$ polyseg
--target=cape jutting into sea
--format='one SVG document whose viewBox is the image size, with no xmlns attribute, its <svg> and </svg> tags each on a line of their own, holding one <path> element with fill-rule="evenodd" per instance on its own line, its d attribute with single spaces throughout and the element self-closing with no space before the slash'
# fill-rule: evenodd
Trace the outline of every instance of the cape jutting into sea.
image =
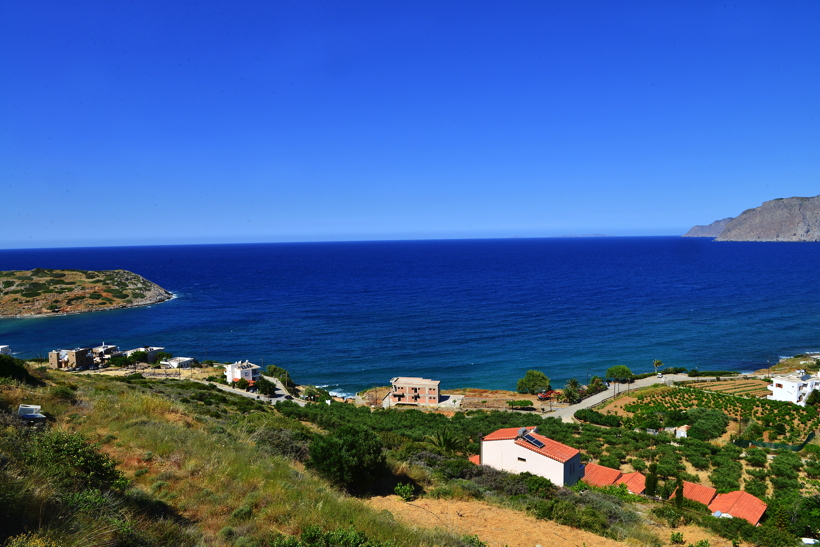
<svg viewBox="0 0 820 547">
<path fill-rule="evenodd" d="M 394 376 L 419 376 L 441 380 L 443 388 L 468 387 L 511 389 L 529 368 L 543 370 L 559 387 L 571 376 L 585 383 L 588 375 L 602 375 L 610 365 L 625 364 L 637 373 L 651 371 L 654 358 L 668 365 L 746 371 L 764 367 L 781 356 L 820 350 L 818 336 L 820 243 L 736 243 L 677 237 L 633 237 L 163 246 L 18 250 L 0 250 L 0 270 L 43 268 L 126 269 L 139 274 L 176 294 L 176 299 L 149 307 L 56 317 L 0 320 L 0 344 L 9 344 L 18 357 L 45 356 L 49 350 L 112 343 L 124 349 L 146 345 L 163 346 L 173 355 L 227 361 L 246 359 L 261 365 L 275 364 L 287 368 L 298 382 L 325 386 L 334 393 L 349 394 L 374 385 L 387 385 Z"/>
</svg>

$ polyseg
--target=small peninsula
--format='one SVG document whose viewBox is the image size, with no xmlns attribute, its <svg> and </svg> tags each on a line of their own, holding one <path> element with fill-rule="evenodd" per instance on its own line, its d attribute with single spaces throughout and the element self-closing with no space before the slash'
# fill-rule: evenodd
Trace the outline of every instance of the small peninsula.
<svg viewBox="0 0 820 547">
<path fill-rule="evenodd" d="M 761 206 L 747 210 L 737 217 L 720 220 L 705 226 L 695 226 L 682 237 L 711 237 L 718 241 L 798 242 L 811 242 L 820 241 L 820 196 L 802 197 L 780 198 L 764 202 Z"/>
<path fill-rule="evenodd" d="M 148 305 L 166 301 L 173 297 L 172 293 L 134 273 L 124 270 L 90 271 L 71 269 L 60 270 L 36 268 L 29 271 L 0 271 L 0 317 L 26 317 L 65 314 L 71 314 Z"/>
</svg>

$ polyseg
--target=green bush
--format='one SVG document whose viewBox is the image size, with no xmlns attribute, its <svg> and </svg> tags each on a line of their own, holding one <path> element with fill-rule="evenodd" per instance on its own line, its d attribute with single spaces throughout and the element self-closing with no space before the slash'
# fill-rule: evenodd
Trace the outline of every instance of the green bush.
<svg viewBox="0 0 820 547">
<path fill-rule="evenodd" d="M 356 425 L 344 425 L 329 435 L 317 435 L 311 443 L 309 449 L 309 458 L 305 464 L 331 482 L 350 490 L 361 490 L 366 488 L 383 469 L 385 461 L 379 437 L 371 431 Z"/>
<path fill-rule="evenodd" d="M 24 361 L 7 355 L 0 355 L 0 378 L 9 378 L 33 386 L 37 386 L 43 384 L 38 379 L 31 375 L 25 365 Z"/>
<path fill-rule="evenodd" d="M 127 481 L 116 467 L 117 462 L 98 450 L 98 445 L 92 444 L 80 435 L 57 431 L 38 434 L 25 456 L 28 463 L 41 465 L 45 468 L 53 483 L 65 490 L 75 490 L 81 488 L 122 488 L 127 485 Z"/>
<path fill-rule="evenodd" d="M 400 497 L 403 501 L 408 502 L 412 500 L 414 496 L 414 489 L 411 483 L 403 484 L 405 483 L 400 483 L 395 486 L 394 491 L 395 494 Z"/>
<path fill-rule="evenodd" d="M 253 513 L 253 508 L 249 505 L 243 505 L 235 509 L 231 514 L 231 519 L 235 521 L 245 521 L 250 519 Z"/>
</svg>

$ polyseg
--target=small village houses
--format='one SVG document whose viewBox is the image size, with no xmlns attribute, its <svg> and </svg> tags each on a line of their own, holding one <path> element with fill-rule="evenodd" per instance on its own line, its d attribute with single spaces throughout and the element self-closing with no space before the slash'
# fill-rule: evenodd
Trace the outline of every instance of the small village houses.
<svg viewBox="0 0 820 547">
<path fill-rule="evenodd" d="M 770 400 L 783 401 L 790 402 L 804 407 L 810 393 L 814 390 L 820 388 L 820 378 L 806 374 L 806 370 L 797 370 L 792 374 L 785 376 L 780 376 L 772 378 L 772 382 L 767 388 L 772 392 L 766 398 Z"/>
<path fill-rule="evenodd" d="M 724 518 L 741 518 L 749 522 L 753 525 L 758 525 L 761 518 L 767 508 L 767 504 L 756 497 L 743 491 L 735 491 L 724 494 L 717 494 L 716 489 L 687 481 L 683 481 L 683 497 L 706 505 L 714 516 Z M 670 499 L 674 498 L 674 492 Z"/>
<path fill-rule="evenodd" d="M 165 367 L 170 368 L 177 369 L 190 368 L 194 362 L 194 358 L 182 357 L 174 357 L 169 359 L 161 361 L 160 364 Z"/>
<path fill-rule="evenodd" d="M 585 467 L 582 481 L 590 486 L 601 487 L 624 484 L 630 493 L 641 495 L 645 490 L 645 485 L 646 477 L 640 472 L 627 473 L 625 474 L 617 470 L 592 463 L 588 463 Z"/>
<path fill-rule="evenodd" d="M 11 346 L 5 345 L 0 345 L 0 355 L 4 355 L 11 356 L 12 354 L 10 347 Z"/>
<path fill-rule="evenodd" d="M 416 377 L 396 377 L 391 379 L 392 388 L 383 402 L 383 406 L 387 407 L 401 404 L 424 405 L 437 405 L 440 401 L 440 381 Z"/>
<path fill-rule="evenodd" d="M 54 350 L 49 353 L 49 367 L 55 369 L 87 368 L 93 365 L 94 361 L 92 353 L 89 348 L 78 348 L 71 350 Z"/>
<path fill-rule="evenodd" d="M 128 350 L 123 353 L 126 357 L 130 357 L 133 353 L 140 352 L 145 352 L 147 356 L 145 361 L 148 363 L 154 363 L 157 358 L 157 354 L 164 351 L 165 347 L 141 347 Z"/>
<path fill-rule="evenodd" d="M 249 382 L 253 382 L 258 381 L 261 375 L 261 367 L 247 361 L 238 361 L 234 363 L 225 365 L 225 372 L 226 378 L 229 383 L 235 382 L 244 379 Z"/>
<path fill-rule="evenodd" d="M 529 428 L 508 428 L 500 429 L 482 438 L 479 464 L 514 473 L 528 472 L 548 479 L 558 486 L 571 486 L 583 477 L 584 471 L 578 450 L 538 434 L 535 427 Z"/>
<path fill-rule="evenodd" d="M 100 345 L 91 349 L 92 355 L 95 363 L 100 364 L 106 363 L 113 357 L 122 355 L 122 353 L 116 345 L 106 344 L 104 342 Z"/>
</svg>

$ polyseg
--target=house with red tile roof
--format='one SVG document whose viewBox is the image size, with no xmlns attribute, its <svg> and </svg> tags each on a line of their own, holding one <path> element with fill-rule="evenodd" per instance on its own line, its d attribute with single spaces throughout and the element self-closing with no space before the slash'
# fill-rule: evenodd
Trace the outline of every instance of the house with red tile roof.
<svg viewBox="0 0 820 547">
<path fill-rule="evenodd" d="M 748 521 L 753 525 L 757 525 L 767 508 L 767 504 L 756 497 L 743 491 L 736 491 L 725 494 L 718 494 L 708 506 L 713 513 L 719 512 L 723 515 L 730 515 L 734 518 L 741 518 Z"/>
<path fill-rule="evenodd" d="M 584 469 L 584 475 L 581 480 L 585 483 L 591 486 L 600 487 L 610 486 L 614 484 L 622 477 L 622 473 L 618 470 L 613 469 L 593 463 L 587 463 Z"/>
<path fill-rule="evenodd" d="M 585 467 L 582 481 L 592 486 L 602 487 L 621 484 L 625 484 L 629 492 L 635 494 L 642 494 L 645 490 L 645 476 L 638 472 L 624 474 L 617 470 L 592 463 L 588 463 Z"/>
<path fill-rule="evenodd" d="M 513 473 L 527 472 L 547 478 L 558 486 L 569 486 L 575 484 L 584 474 L 584 469 L 581 463 L 579 450 L 568 446 L 538 434 L 535 427 L 527 428 L 508 428 L 500 429 L 482 438 L 481 443 L 480 463 L 501 470 Z"/>
<path fill-rule="evenodd" d="M 646 488 L 645 484 L 646 478 L 641 472 L 636 472 L 623 474 L 614 484 L 625 484 L 629 492 L 633 494 L 643 494 Z"/>
<path fill-rule="evenodd" d="M 684 498 L 701 503 L 707 506 L 713 501 L 717 493 L 716 489 L 687 481 L 683 481 L 683 494 Z M 669 498 L 673 499 L 677 490 L 677 488 Z"/>
</svg>

